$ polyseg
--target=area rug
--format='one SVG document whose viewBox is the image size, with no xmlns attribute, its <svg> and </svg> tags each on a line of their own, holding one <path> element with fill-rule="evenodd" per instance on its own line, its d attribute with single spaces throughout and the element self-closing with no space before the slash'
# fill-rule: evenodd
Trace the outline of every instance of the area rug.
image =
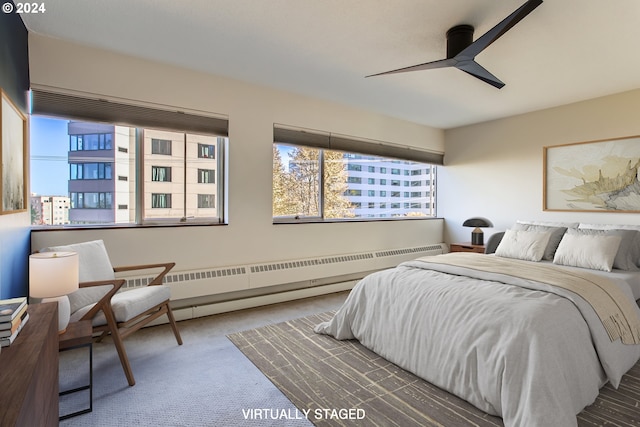
<svg viewBox="0 0 640 427">
<path fill-rule="evenodd" d="M 329 312 L 233 334 L 228 337 L 291 401 L 299 409 L 293 412 L 275 408 L 247 408 L 244 418 L 253 419 L 263 418 L 278 419 L 305 418 L 317 426 L 452 426 L 503 426 L 501 418 L 488 415 L 468 403 L 398 367 L 365 348 L 356 341 L 339 341 L 327 336 L 315 334 L 312 329 L 316 324 L 330 319 L 334 313 Z M 640 426 L 640 361 L 623 379 L 618 391 L 607 385 L 602 389 L 597 401 L 578 415 L 578 426 Z"/>
</svg>

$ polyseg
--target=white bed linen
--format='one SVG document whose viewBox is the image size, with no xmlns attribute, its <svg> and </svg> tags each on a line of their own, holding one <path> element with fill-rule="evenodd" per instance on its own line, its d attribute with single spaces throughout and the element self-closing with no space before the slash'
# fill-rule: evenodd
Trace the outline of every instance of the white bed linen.
<svg viewBox="0 0 640 427">
<path fill-rule="evenodd" d="M 630 288 L 635 300 L 640 300 L 640 271 L 630 271 L 617 269 L 613 269 L 609 272 L 594 270 L 586 270 L 592 273 L 606 277 L 613 278 L 625 282 Z M 581 271 L 585 271 L 585 268 L 577 267 L 563 266 L 566 268 Z M 540 261 L 543 263 L 553 264 L 551 261 Z"/>
<path fill-rule="evenodd" d="M 546 285 L 519 279 L 512 280 L 499 274 L 476 272 L 451 266 L 437 265 L 438 271 L 431 270 L 433 264 L 411 261 L 392 269 L 369 275 L 356 285 L 333 319 L 317 326 L 314 331 L 334 336 L 338 339 L 358 339 L 363 345 L 403 368 L 463 398 L 485 412 L 503 417 L 506 426 L 577 426 L 576 414 L 595 400 L 601 387 L 609 380 L 616 388 L 621 377 L 640 357 L 640 346 L 623 345 L 618 341 L 612 343 L 590 305 L 575 294 Z M 618 282 L 631 299 L 632 292 L 627 284 Z"/>
</svg>

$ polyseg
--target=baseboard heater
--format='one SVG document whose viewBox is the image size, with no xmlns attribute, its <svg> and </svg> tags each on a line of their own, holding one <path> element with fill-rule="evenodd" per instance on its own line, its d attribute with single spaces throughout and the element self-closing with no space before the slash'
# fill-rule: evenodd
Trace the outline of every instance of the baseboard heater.
<svg viewBox="0 0 640 427">
<path fill-rule="evenodd" d="M 422 256 L 441 254 L 448 251 L 447 245 L 443 243 L 424 245 L 424 246 L 325 256 L 310 258 L 241 265 L 205 268 L 196 270 L 172 272 L 165 277 L 165 283 L 171 287 L 172 297 L 172 306 L 177 319 L 181 320 L 319 295 L 351 289 L 359 279 L 372 272 L 393 267 L 402 262 Z M 121 277 L 126 279 L 123 291 L 146 285 L 154 276 Z"/>
</svg>

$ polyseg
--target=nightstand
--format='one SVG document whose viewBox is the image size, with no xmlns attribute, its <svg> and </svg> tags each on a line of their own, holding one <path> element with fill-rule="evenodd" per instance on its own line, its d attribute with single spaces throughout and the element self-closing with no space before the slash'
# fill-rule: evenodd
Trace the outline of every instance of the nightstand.
<svg viewBox="0 0 640 427">
<path fill-rule="evenodd" d="M 450 252 L 466 252 L 485 253 L 485 245 L 475 245 L 467 242 L 465 243 L 450 243 Z"/>
</svg>

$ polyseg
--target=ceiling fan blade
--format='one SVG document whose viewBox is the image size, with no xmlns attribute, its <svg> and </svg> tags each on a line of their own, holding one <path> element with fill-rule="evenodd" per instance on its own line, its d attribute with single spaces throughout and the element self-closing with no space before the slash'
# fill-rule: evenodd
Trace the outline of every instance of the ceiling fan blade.
<svg viewBox="0 0 640 427">
<path fill-rule="evenodd" d="M 529 0 L 515 11 L 471 44 L 456 55 L 456 58 L 460 60 L 470 60 L 472 59 L 519 22 L 541 4 L 543 3 L 543 0 Z"/>
<path fill-rule="evenodd" d="M 505 84 L 499 79 L 483 67 L 473 60 L 461 62 L 455 67 L 487 83 L 499 89 L 501 89 Z"/>
<path fill-rule="evenodd" d="M 449 58 L 440 60 L 398 69 L 394 70 L 371 75 L 365 76 L 366 77 L 371 77 L 406 72 L 440 68 L 455 66 L 458 62 L 458 60 L 454 58 Z"/>
</svg>

